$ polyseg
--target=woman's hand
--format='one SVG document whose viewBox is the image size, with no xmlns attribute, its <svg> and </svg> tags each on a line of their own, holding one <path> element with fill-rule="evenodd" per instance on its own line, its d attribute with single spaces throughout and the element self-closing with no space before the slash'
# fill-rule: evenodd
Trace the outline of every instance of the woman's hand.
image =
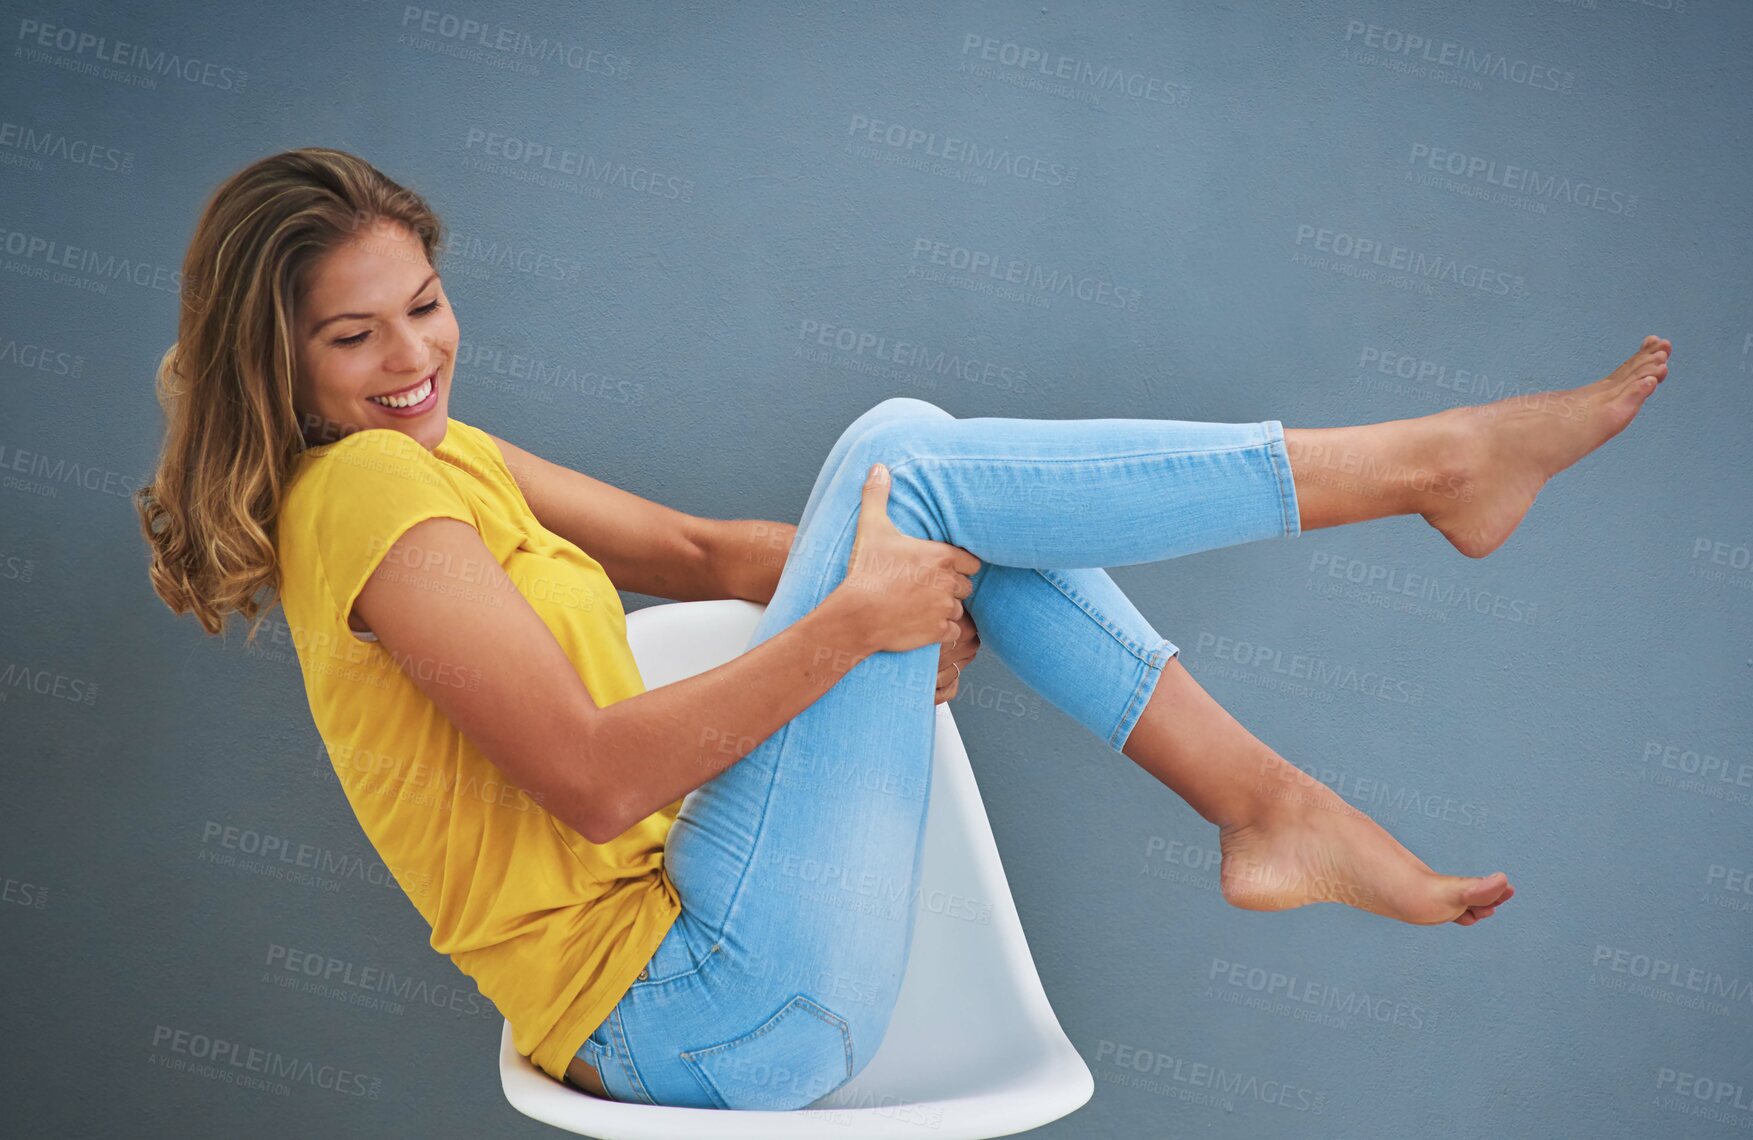
<svg viewBox="0 0 1753 1140">
<path fill-rule="evenodd" d="M 961 674 L 976 655 L 979 643 L 978 632 L 971 616 L 965 610 L 957 622 L 960 637 L 945 643 L 940 650 L 939 670 L 934 704 L 940 704 L 953 699 L 958 695 Z"/>
<path fill-rule="evenodd" d="M 834 591 L 856 613 L 875 651 L 908 651 L 934 643 L 959 644 L 964 609 L 960 600 L 973 592 L 970 577 L 983 565 L 976 556 L 953 544 L 917 538 L 897 530 L 887 514 L 890 481 L 884 465 L 875 463 L 867 474 L 855 537 L 845 579 Z"/>
</svg>

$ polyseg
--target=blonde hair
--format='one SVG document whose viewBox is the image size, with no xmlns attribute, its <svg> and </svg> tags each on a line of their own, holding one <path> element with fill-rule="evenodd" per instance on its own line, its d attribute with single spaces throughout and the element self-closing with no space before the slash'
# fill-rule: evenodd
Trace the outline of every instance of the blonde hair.
<svg viewBox="0 0 1753 1140">
<path fill-rule="evenodd" d="M 149 574 L 154 592 L 177 614 L 193 612 L 207 634 L 219 634 L 233 611 L 249 622 L 248 641 L 278 597 L 279 583 L 274 526 L 293 465 L 307 441 L 294 404 L 294 308 L 309 286 L 309 272 L 321 257 L 383 220 L 399 222 L 417 235 L 433 267 L 442 244 L 442 223 L 423 199 L 354 155 L 324 147 L 306 147 L 262 158 L 227 178 L 206 202 L 183 262 L 177 341 L 162 356 L 156 375 L 157 398 L 166 415 L 166 430 L 155 477 L 132 496 L 150 552 Z"/>
</svg>

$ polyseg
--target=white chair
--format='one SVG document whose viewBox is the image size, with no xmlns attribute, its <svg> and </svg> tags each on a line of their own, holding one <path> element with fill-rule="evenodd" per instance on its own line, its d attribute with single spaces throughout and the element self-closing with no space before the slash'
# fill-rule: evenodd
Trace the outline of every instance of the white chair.
<svg viewBox="0 0 1753 1140">
<path fill-rule="evenodd" d="M 1079 1109 L 1094 1093 L 1091 1073 L 1058 1024 L 1035 969 L 969 762 L 947 703 L 936 707 L 935 746 L 919 909 L 909 961 L 892 1021 L 878 1052 L 853 1080 L 806 1108 L 787 1112 L 675 1108 L 604 1101 L 554 1081 L 515 1051 L 509 1023 L 501 1034 L 500 1066 L 504 1095 L 519 1112 L 562 1129 L 611 1140 L 676 1140 L 809 1137 L 969 1140 L 1010 1135 L 1043 1125 Z M 743 652 L 765 607 L 739 599 L 661 604 L 628 614 L 627 636 L 648 689 L 660 687 L 717 666 Z"/>
</svg>

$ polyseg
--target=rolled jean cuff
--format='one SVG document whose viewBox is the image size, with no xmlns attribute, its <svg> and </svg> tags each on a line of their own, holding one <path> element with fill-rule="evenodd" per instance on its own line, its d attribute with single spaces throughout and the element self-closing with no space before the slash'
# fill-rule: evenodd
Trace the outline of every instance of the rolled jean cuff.
<svg viewBox="0 0 1753 1140">
<path fill-rule="evenodd" d="M 1170 659 L 1178 653 L 1178 647 L 1166 639 L 1159 639 L 1157 644 L 1137 666 L 1135 686 L 1133 694 L 1115 727 L 1107 739 L 1107 743 L 1114 752 L 1123 752 L 1124 746 L 1151 698 Z"/>
<path fill-rule="evenodd" d="M 1268 444 L 1273 471 L 1278 483 L 1285 537 L 1293 537 L 1301 535 L 1300 507 L 1297 499 L 1294 480 L 1281 421 L 1269 420 L 1262 422 Z"/>
</svg>

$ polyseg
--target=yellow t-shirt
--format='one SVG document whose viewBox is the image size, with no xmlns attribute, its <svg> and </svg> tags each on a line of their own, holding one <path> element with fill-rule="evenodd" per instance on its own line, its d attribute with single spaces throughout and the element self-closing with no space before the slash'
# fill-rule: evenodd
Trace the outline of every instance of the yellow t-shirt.
<svg viewBox="0 0 1753 1140">
<path fill-rule="evenodd" d="M 617 592 L 596 559 L 539 524 L 492 438 L 451 417 L 444 440 L 432 450 L 393 429 L 367 429 L 299 453 L 277 522 L 281 600 L 298 655 L 312 715 L 355 816 L 384 862 L 432 930 L 431 947 L 450 957 L 511 1024 L 517 1050 L 558 1080 L 581 1045 L 631 986 L 680 912 L 680 899 L 663 866 L 664 841 L 682 800 L 654 813 L 611 842 L 594 845 L 514 784 L 417 688 L 405 669 L 428 669 L 441 683 L 479 684 L 464 663 L 398 662 L 382 647 L 350 630 L 346 614 L 394 540 L 421 519 L 449 516 L 473 524 L 516 587 L 549 626 L 599 707 L 642 693 L 645 687 L 625 636 L 625 615 Z M 494 591 L 478 567 L 442 567 L 446 589 L 490 596 Z"/>
</svg>

